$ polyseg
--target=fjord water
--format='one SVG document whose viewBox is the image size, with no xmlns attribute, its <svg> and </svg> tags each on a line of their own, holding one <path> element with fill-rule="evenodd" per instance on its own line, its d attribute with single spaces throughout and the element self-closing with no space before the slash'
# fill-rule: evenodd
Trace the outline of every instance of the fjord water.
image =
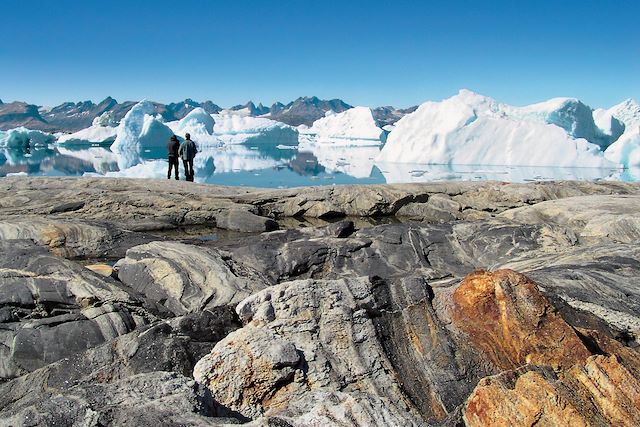
<svg viewBox="0 0 640 427">
<path fill-rule="evenodd" d="M 335 147 L 319 144 L 285 145 L 273 140 L 254 139 L 248 144 L 230 145 L 222 147 L 202 147 L 195 161 L 195 182 L 223 185 L 277 188 L 339 184 L 400 183 L 457 180 L 492 180 L 510 182 L 522 182 L 542 180 L 598 180 L 609 179 L 627 181 L 639 181 L 640 171 L 590 168 L 524 167 L 510 166 L 434 165 L 390 163 L 383 163 L 374 161 L 381 148 L 376 146 L 346 147 Z M 166 179 L 167 164 L 164 147 L 121 154 L 112 153 L 107 146 L 94 144 L 73 146 L 52 145 L 32 148 L 28 151 L 17 149 L 3 149 L 0 153 L 0 176 L 72 176 L 95 175 Z"/>
</svg>

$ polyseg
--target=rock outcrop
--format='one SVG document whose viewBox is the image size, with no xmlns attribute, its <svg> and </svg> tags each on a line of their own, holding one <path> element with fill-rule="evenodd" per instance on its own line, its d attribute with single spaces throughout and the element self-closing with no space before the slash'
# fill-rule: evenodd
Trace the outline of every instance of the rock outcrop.
<svg viewBox="0 0 640 427">
<path fill-rule="evenodd" d="M 233 261 L 216 249 L 200 247 L 173 242 L 154 242 L 145 245 L 137 246 L 127 251 L 126 256 L 114 266 L 120 281 L 143 294 L 150 300 L 163 305 L 175 315 L 200 312 L 215 307 L 236 304 L 253 293 L 269 285 L 261 274 L 250 267 L 243 266 Z"/>
<path fill-rule="evenodd" d="M 639 185 L 618 183 L 446 183 L 376 186 L 339 186 L 283 190 L 241 189 L 162 181 L 83 178 L 10 178 L 0 182 L 0 425 L 203 425 L 246 423 L 253 426 L 380 425 L 635 425 L 640 423 L 640 304 Z"/>
</svg>

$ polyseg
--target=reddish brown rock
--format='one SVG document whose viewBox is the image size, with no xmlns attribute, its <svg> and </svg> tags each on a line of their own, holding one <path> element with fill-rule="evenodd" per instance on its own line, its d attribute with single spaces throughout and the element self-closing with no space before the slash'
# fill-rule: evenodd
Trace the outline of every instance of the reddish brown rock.
<svg viewBox="0 0 640 427">
<path fill-rule="evenodd" d="M 632 373 L 614 356 L 606 356 L 597 355 L 588 358 L 585 363 L 577 364 L 557 376 L 548 368 L 527 367 L 517 371 L 511 371 L 481 380 L 467 402 L 463 412 L 463 418 L 467 426 L 531 426 L 535 425 L 550 426 L 586 426 L 605 425 L 628 426 L 640 425 L 640 379 Z"/>
<path fill-rule="evenodd" d="M 501 270 L 494 272 L 478 271 L 468 275 L 454 292 L 451 316 L 454 324 L 468 336 L 472 346 L 479 350 L 498 371 L 515 369 L 526 364 L 547 365 L 556 369 L 565 368 L 582 361 L 591 355 L 576 333 L 560 316 L 555 309 L 541 293 L 535 283 L 524 276 L 511 270 Z"/>
</svg>

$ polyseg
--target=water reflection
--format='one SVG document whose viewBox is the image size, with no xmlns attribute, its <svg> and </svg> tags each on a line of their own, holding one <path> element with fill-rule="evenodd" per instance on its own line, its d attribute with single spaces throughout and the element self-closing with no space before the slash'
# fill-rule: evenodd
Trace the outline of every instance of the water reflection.
<svg viewBox="0 0 640 427">
<path fill-rule="evenodd" d="M 494 180 L 492 181 L 515 182 L 543 181 L 554 180 L 585 180 L 622 179 L 620 170 L 614 169 L 584 168 L 538 167 L 512 166 L 486 166 L 464 165 L 440 165 L 406 164 L 380 162 L 375 165 L 380 169 L 387 183 L 416 183 L 434 181 L 465 180 L 475 181 Z"/>
<path fill-rule="evenodd" d="M 583 168 L 526 167 L 500 166 L 465 166 L 377 163 L 375 159 L 381 148 L 374 146 L 350 147 L 301 142 L 299 146 L 284 144 L 276 138 L 252 138 L 248 143 L 228 145 L 223 147 L 203 147 L 194 160 L 195 181 L 203 183 L 260 187 L 286 187 L 331 184 L 366 183 L 396 183 L 456 180 L 490 180 L 514 182 L 522 182 L 544 180 L 594 180 L 611 179 L 629 181 L 640 181 L 640 169 L 620 170 Z M 108 147 L 95 144 L 57 146 L 53 145 L 24 148 L 0 148 L 0 177 L 14 174 L 25 175 L 72 176 L 97 175 L 166 179 L 167 165 L 165 147 L 136 149 L 114 154 Z"/>
</svg>

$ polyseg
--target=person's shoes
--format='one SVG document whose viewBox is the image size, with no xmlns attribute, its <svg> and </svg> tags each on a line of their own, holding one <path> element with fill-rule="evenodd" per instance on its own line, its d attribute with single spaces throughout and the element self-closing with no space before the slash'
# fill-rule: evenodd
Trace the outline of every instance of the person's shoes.
<svg viewBox="0 0 640 427">
<path fill-rule="evenodd" d="M 177 176 L 176 175 L 175 180 L 179 180 L 179 177 Z"/>
</svg>

